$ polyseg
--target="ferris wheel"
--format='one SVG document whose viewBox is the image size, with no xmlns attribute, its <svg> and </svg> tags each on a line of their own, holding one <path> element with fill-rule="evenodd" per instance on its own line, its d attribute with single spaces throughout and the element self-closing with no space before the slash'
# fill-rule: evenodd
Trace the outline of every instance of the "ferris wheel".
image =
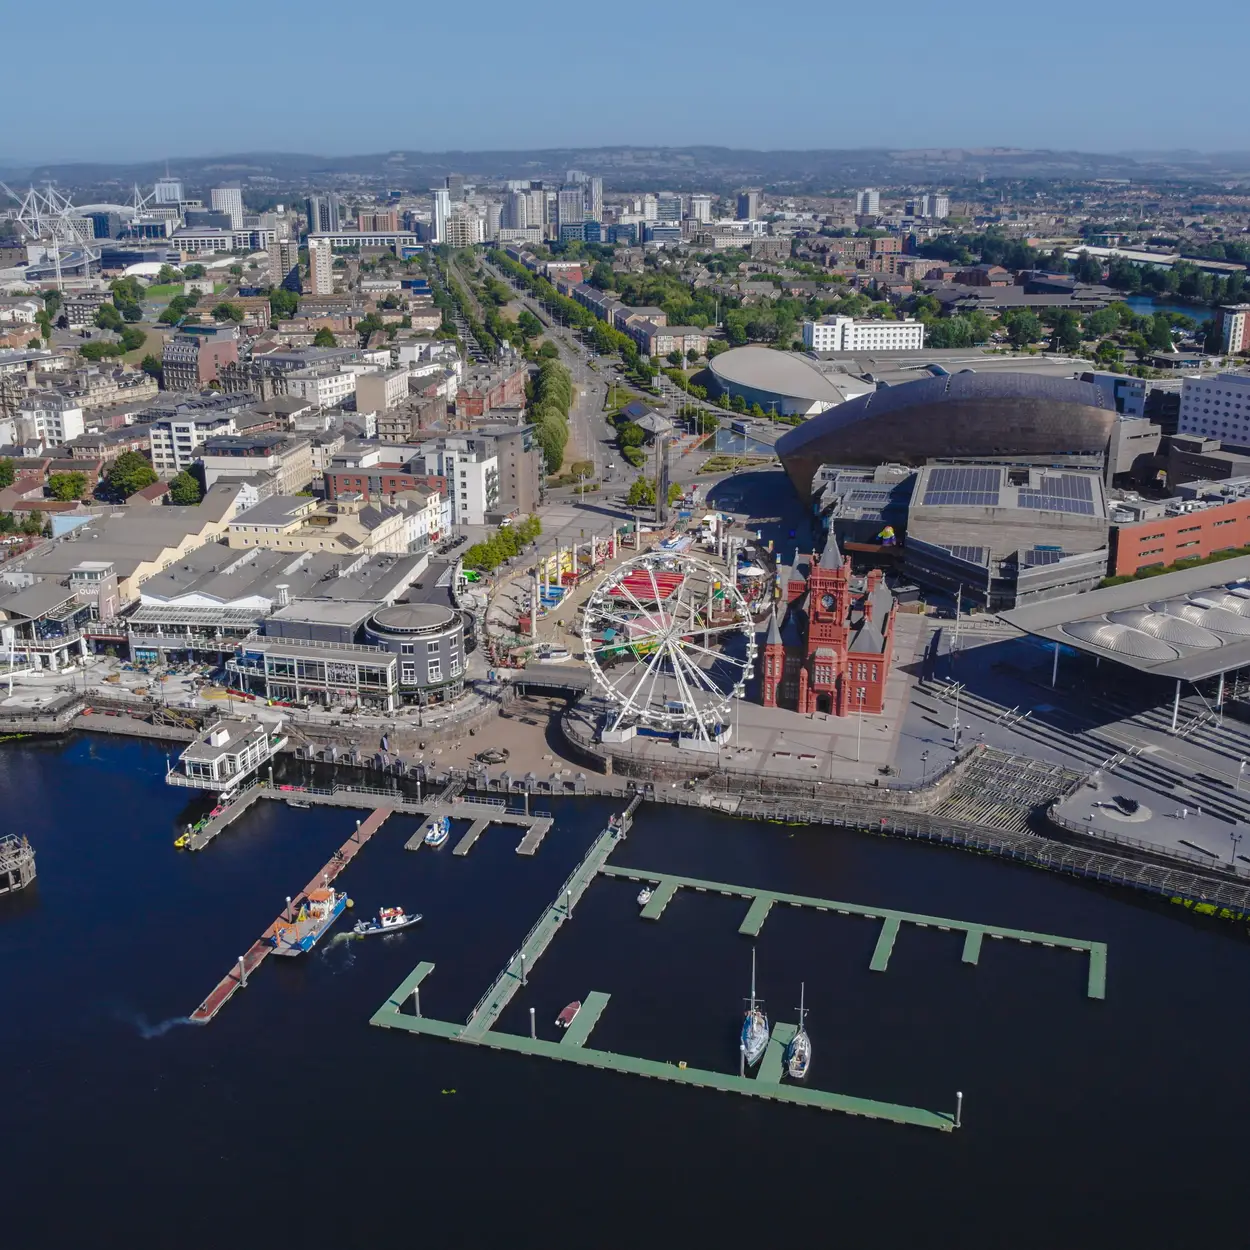
<svg viewBox="0 0 1250 1250">
<path fill-rule="evenodd" d="M 582 626 L 583 651 L 594 681 L 610 702 L 609 728 L 615 730 L 634 724 L 667 731 L 683 731 L 710 741 L 719 725 L 727 723 L 731 699 L 742 697 L 756 657 L 755 629 L 747 604 L 727 576 L 705 561 L 688 555 L 654 552 L 635 557 L 608 574 L 595 589 L 585 607 Z"/>
</svg>

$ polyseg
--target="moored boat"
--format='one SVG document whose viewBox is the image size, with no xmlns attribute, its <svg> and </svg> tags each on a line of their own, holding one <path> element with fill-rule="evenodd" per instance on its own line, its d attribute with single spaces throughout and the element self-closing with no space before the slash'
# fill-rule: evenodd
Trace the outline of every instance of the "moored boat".
<svg viewBox="0 0 1250 1250">
<path fill-rule="evenodd" d="M 347 895 L 328 887 L 311 891 L 293 919 L 283 918 L 275 923 L 270 939 L 276 955 L 294 956 L 310 951 L 348 905 Z"/>
<path fill-rule="evenodd" d="M 805 1028 L 806 1011 L 804 1003 L 805 985 L 801 983 L 801 998 L 799 1012 L 799 1026 L 793 1038 L 787 1046 L 784 1058 L 786 1073 L 792 1080 L 802 1080 L 807 1075 L 811 1060 L 811 1040 Z"/>
<path fill-rule="evenodd" d="M 353 933 L 359 936 L 365 936 L 380 933 L 396 932 L 420 922 L 423 917 L 419 914 L 407 914 L 402 907 L 380 908 L 376 918 L 358 921 L 353 928 Z"/>
<path fill-rule="evenodd" d="M 644 906 L 650 902 L 653 895 L 653 890 L 649 887 L 644 887 L 639 893 L 637 897 L 637 902 L 640 906 Z"/>
<path fill-rule="evenodd" d="M 742 1025 L 740 1039 L 740 1050 L 746 1066 L 754 1066 L 762 1056 L 769 1040 L 769 1025 L 765 1014 L 756 995 L 756 955 L 753 947 L 752 956 L 752 969 L 751 992 Z"/>
<path fill-rule="evenodd" d="M 434 820 L 424 839 L 425 844 L 432 847 L 442 846 L 448 839 L 450 832 L 450 819 L 445 815 Z"/>
<path fill-rule="evenodd" d="M 555 1024 L 559 1027 L 567 1029 L 580 1011 L 582 1004 L 580 1000 L 575 1000 L 570 1003 L 561 1011 L 556 1019 Z"/>
</svg>

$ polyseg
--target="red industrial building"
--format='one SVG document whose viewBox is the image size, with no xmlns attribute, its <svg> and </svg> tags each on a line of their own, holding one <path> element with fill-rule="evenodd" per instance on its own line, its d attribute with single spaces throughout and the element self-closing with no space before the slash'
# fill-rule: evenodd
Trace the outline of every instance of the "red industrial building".
<svg viewBox="0 0 1250 1250">
<path fill-rule="evenodd" d="M 793 567 L 778 569 L 778 587 L 783 603 L 774 613 L 762 654 L 762 701 L 765 706 L 783 706 L 805 713 L 828 713 L 840 716 L 882 712 L 892 653 L 896 605 L 879 569 L 860 577 L 852 573 L 850 559 L 842 556 L 831 528 L 823 551 L 807 557 L 796 556 Z"/>
</svg>

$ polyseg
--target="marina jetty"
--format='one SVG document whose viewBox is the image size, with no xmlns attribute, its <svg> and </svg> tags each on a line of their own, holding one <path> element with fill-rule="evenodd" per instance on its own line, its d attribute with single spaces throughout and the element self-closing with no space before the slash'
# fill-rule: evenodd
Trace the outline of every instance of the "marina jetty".
<svg viewBox="0 0 1250 1250">
<path fill-rule="evenodd" d="M 215 987 L 189 1018 L 195 1023 L 209 1023 L 237 991 L 247 985 L 248 978 L 277 948 L 279 931 L 288 927 L 310 895 L 329 886 L 368 842 L 391 814 L 391 809 L 379 808 L 364 820 L 356 822 L 356 829 L 323 867 L 298 894 L 288 898 L 282 914 L 275 919 Z"/>
<path fill-rule="evenodd" d="M 880 921 L 882 926 L 870 968 L 884 972 L 900 928 L 904 923 L 965 932 L 963 963 L 976 965 L 984 937 L 1067 947 L 1090 956 L 1089 997 L 1102 998 L 1105 992 L 1106 947 L 1099 943 L 822 900 L 636 870 L 610 868 L 606 860 L 627 835 L 643 796 L 637 794 L 625 810 L 612 818 L 462 1023 L 435 1019 L 421 1012 L 421 987 L 436 967 L 427 960 L 419 963 L 371 1018 L 373 1025 L 456 1042 L 481 1045 L 525 1055 L 583 1064 L 607 1071 L 635 1075 L 943 1131 L 961 1127 L 962 1094 L 956 1094 L 954 1112 L 937 1111 L 826 1091 L 783 1080 L 785 1048 L 797 1031 L 798 1023 L 775 1022 L 756 1076 L 736 1075 L 597 1049 L 587 1043 L 611 1000 L 610 993 L 593 989 L 579 998 L 580 1008 L 557 1042 L 539 1037 L 534 1007 L 529 1010 L 529 1036 L 503 1032 L 496 1027 L 506 1006 L 527 987 L 536 965 L 556 935 L 573 920 L 591 883 L 600 876 L 650 882 L 656 887 L 650 900 L 640 908 L 640 919 L 658 920 L 676 891 L 684 888 L 750 899 L 739 933 L 756 936 L 774 905 L 802 906 Z"/>
</svg>

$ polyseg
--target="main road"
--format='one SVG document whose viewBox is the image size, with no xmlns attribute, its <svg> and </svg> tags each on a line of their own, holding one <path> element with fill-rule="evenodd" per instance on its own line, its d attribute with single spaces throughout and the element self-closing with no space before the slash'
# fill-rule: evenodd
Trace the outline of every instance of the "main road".
<svg viewBox="0 0 1250 1250">
<path fill-rule="evenodd" d="M 599 357 L 599 364 L 568 327 L 561 327 L 537 300 L 506 273 L 498 270 L 484 256 L 481 261 L 488 272 L 514 289 L 517 301 L 545 324 L 546 339 L 556 346 L 560 360 L 570 372 L 574 389 L 574 401 L 569 414 L 570 440 L 574 451 L 567 459 L 591 461 L 603 481 L 611 481 L 613 475 L 620 481 L 622 465 L 618 461 L 614 446 L 615 432 L 604 411 L 608 385 L 606 361 Z"/>
</svg>

